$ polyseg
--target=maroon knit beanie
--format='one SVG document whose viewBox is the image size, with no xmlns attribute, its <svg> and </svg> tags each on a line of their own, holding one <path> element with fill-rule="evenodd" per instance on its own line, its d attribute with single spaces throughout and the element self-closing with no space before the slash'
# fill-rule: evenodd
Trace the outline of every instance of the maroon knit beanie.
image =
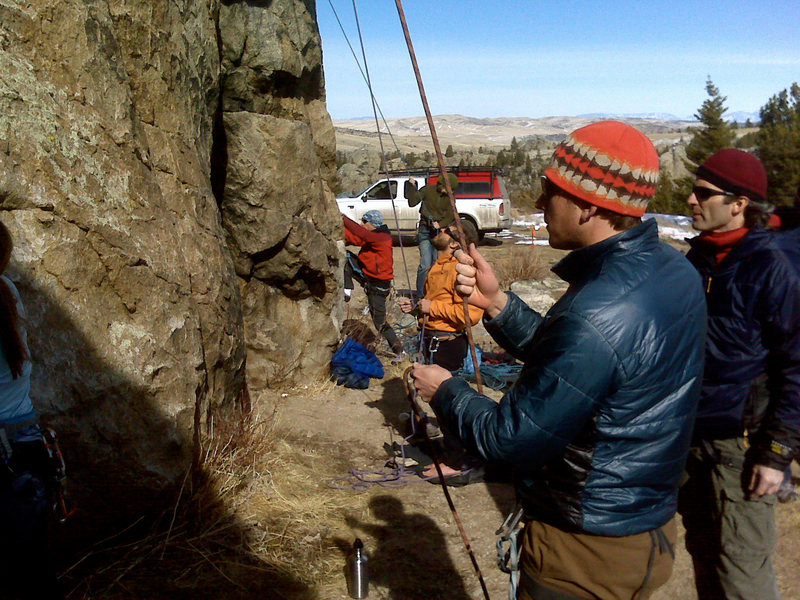
<svg viewBox="0 0 800 600">
<path fill-rule="evenodd" d="M 745 196 L 754 201 L 765 202 L 767 194 L 767 176 L 766 171 L 760 160 L 751 154 L 738 149 L 728 148 L 717 152 L 707 159 L 696 171 L 696 177 L 705 180 L 721 189 L 741 196 Z"/>
</svg>

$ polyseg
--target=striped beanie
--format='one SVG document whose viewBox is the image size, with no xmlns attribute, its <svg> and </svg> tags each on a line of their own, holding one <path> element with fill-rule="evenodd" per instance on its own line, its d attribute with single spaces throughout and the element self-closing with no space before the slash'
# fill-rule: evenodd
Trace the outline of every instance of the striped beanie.
<svg viewBox="0 0 800 600">
<path fill-rule="evenodd" d="M 659 169 L 658 155 L 650 139 L 632 126 L 616 121 L 602 121 L 575 130 L 555 149 L 550 165 L 543 174 L 554 184 L 568 193 L 589 203 L 619 214 L 639 217 L 644 214 L 647 204 L 655 196 Z"/>
</svg>

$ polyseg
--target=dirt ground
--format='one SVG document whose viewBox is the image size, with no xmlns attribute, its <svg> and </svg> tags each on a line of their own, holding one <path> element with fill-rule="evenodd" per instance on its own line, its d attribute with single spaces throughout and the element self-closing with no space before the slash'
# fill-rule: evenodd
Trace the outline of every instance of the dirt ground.
<svg viewBox="0 0 800 600">
<path fill-rule="evenodd" d="M 340 522 L 330 523 L 330 554 L 344 566 L 343 550 L 357 536 L 362 538 L 370 557 L 371 584 L 369 598 L 381 599 L 448 598 L 458 600 L 483 596 L 440 487 L 413 477 L 404 487 L 373 486 L 365 491 L 343 490 L 334 493 L 351 498 L 353 508 Z M 384 380 L 374 380 L 368 390 L 352 390 L 330 385 L 320 387 L 311 398 L 305 389 L 291 390 L 276 399 L 279 431 L 322 454 L 323 464 L 330 464 L 330 478 L 348 475 L 342 465 L 348 464 L 361 471 L 381 468 L 387 456 L 383 444 L 401 441 L 399 413 L 408 409 L 401 378 L 406 364 L 399 367 L 388 366 Z M 495 532 L 513 503 L 513 490 L 505 483 L 477 483 L 450 490 L 493 599 L 507 598 L 507 576 L 496 567 Z M 777 507 L 779 538 L 776 560 L 780 587 L 785 600 L 800 600 L 800 585 L 795 571 L 800 557 L 800 501 Z M 690 563 L 680 533 L 673 577 L 653 598 L 657 600 L 696 600 Z M 347 598 L 344 575 L 337 573 L 315 590 L 320 600 Z M 501 259 L 513 245 L 510 241 L 498 244 L 494 241 L 480 247 L 490 261 Z M 359 289 L 349 305 L 350 318 L 360 317 L 366 299 Z M 410 277 L 413 282 L 419 257 L 414 246 L 404 248 Z M 528 249 L 540 253 L 549 264 L 556 262 L 563 253 L 539 245 Z M 396 287 L 406 287 L 402 256 L 396 248 Z M 478 343 L 488 343 L 488 337 L 480 325 L 474 334 Z M 501 394 L 489 390 L 489 395 L 499 400 Z"/>
</svg>

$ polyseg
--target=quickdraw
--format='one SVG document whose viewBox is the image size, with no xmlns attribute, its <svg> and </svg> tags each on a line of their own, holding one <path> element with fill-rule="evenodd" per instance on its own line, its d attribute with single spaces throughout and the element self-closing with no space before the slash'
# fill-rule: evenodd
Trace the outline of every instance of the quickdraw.
<svg viewBox="0 0 800 600">
<path fill-rule="evenodd" d="M 42 428 L 42 438 L 49 460 L 51 470 L 50 481 L 54 495 L 53 511 L 60 523 L 64 523 L 77 512 L 77 507 L 69 495 L 67 489 L 67 482 L 66 465 L 54 430 L 50 428 Z"/>
<path fill-rule="evenodd" d="M 524 512 L 519 503 L 508 515 L 502 525 L 495 533 L 497 537 L 496 544 L 498 567 L 510 576 L 509 600 L 516 600 L 520 576 L 519 561 L 520 549 L 519 540 L 522 530 L 519 526 Z"/>
</svg>

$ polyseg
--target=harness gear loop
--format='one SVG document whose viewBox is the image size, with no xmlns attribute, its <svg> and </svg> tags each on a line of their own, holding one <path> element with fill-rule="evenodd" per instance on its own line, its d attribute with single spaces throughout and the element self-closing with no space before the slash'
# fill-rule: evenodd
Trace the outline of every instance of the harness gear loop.
<svg viewBox="0 0 800 600">
<path fill-rule="evenodd" d="M 520 575 L 519 563 L 520 549 L 519 538 L 523 531 L 520 525 L 524 512 L 522 506 L 518 503 L 513 510 L 509 513 L 501 526 L 495 533 L 497 537 L 496 542 L 497 559 L 499 570 L 510 575 L 509 600 L 516 600 Z"/>
<path fill-rule="evenodd" d="M 412 416 L 416 421 L 422 434 L 425 445 L 433 461 L 441 487 L 470 559 L 486 600 L 490 600 L 489 593 L 469 540 L 461 520 L 454 504 L 442 471 L 440 456 L 434 445 L 432 444 L 424 423 L 422 421 L 422 411 L 417 400 L 416 388 L 409 382 L 414 367 L 408 367 L 403 374 L 403 378 L 407 396 L 412 409 Z"/>
</svg>

